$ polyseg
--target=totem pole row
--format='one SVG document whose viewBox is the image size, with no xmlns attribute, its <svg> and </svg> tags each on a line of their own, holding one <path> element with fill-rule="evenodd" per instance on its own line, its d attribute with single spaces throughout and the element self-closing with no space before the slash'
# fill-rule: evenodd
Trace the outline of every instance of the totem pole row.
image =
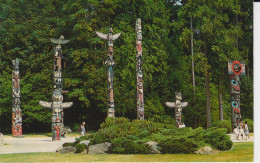
<svg viewBox="0 0 260 163">
<path fill-rule="evenodd" d="M 21 104 L 20 99 L 20 87 L 19 70 L 19 61 L 16 57 L 16 60 L 12 60 L 12 61 L 14 68 L 12 74 L 12 136 L 17 137 L 22 136 L 22 115 L 21 113 L 22 111 L 20 107 Z"/>
<path fill-rule="evenodd" d="M 239 75 L 245 75 L 245 64 L 243 61 L 239 61 L 235 60 L 236 61 L 230 60 L 228 62 L 228 72 L 230 79 L 230 84 L 231 88 L 230 92 L 231 104 L 231 121 L 232 129 L 234 129 L 234 126 L 238 126 L 239 120 L 241 119 L 240 104 L 240 80 Z"/>
<path fill-rule="evenodd" d="M 64 40 L 64 39 L 63 35 L 62 37 L 61 35 L 59 39 L 50 39 L 52 43 L 56 44 L 56 46 L 54 49 L 54 53 L 53 80 L 53 84 L 54 84 L 52 96 L 52 102 L 50 102 L 40 101 L 39 104 L 43 107 L 52 109 L 52 140 L 60 140 L 61 138 L 61 130 L 63 126 L 64 128 L 64 114 L 63 109 L 70 108 L 73 104 L 73 102 L 67 102 L 63 103 L 63 96 L 62 94 L 67 92 L 69 91 L 63 91 L 62 88 L 62 58 L 63 58 L 62 54 L 61 45 L 69 42 L 69 40 Z"/>
</svg>

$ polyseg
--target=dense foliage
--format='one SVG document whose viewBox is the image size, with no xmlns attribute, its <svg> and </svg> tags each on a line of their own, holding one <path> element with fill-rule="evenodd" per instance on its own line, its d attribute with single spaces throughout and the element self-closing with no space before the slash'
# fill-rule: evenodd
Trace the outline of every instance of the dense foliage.
<svg viewBox="0 0 260 163">
<path fill-rule="evenodd" d="M 146 154 L 151 153 L 151 149 L 149 145 L 146 144 L 146 142 L 153 141 L 158 142 L 159 147 L 162 153 L 184 153 L 186 154 L 193 153 L 201 147 L 208 145 L 215 149 L 226 151 L 225 150 L 230 150 L 233 144 L 228 135 L 226 135 L 227 129 L 225 128 L 221 128 L 217 129 L 213 128 L 207 129 L 207 130 L 200 127 L 195 129 L 188 127 L 179 129 L 172 125 L 154 122 L 147 120 L 142 121 L 136 120 L 131 121 L 125 118 L 117 118 L 113 119 L 108 118 L 105 122 L 101 124 L 101 129 L 96 132 L 90 135 L 78 138 L 74 143 L 73 146 L 77 145 L 81 141 L 86 140 L 90 140 L 90 145 L 102 143 L 107 142 L 111 142 L 111 147 L 109 150 L 110 153 L 123 154 Z"/>
<path fill-rule="evenodd" d="M 217 121 L 213 123 L 212 122 L 212 127 L 221 128 L 226 128 L 228 133 L 231 133 L 232 132 L 231 121 L 227 120 L 223 120 L 221 121 Z"/>
<path fill-rule="evenodd" d="M 0 0 L 0 123 L 0 131 L 4 133 L 11 133 L 11 110 L 12 100 L 11 85 L 12 59 L 20 58 L 21 98 L 23 114 L 23 132 L 50 132 L 51 126 L 51 110 L 40 107 L 39 100 L 51 101 L 53 56 L 52 51 L 54 46 L 48 38 L 58 38 L 62 35 L 71 41 L 62 47 L 64 59 L 66 63 L 66 68 L 63 72 L 64 89 L 70 92 L 64 96 L 64 101 L 74 101 L 73 107 L 65 110 L 65 125 L 72 127 L 86 120 L 87 128 L 97 130 L 106 117 L 107 103 L 106 67 L 104 63 L 106 59 L 107 42 L 100 39 L 95 35 L 96 30 L 107 34 L 110 25 L 116 33 L 122 32 L 122 36 L 114 42 L 114 85 L 115 107 L 117 117 L 123 116 L 132 119 L 136 119 L 136 81 L 135 22 L 137 18 L 141 18 L 143 33 L 143 66 L 144 86 L 145 118 L 162 123 L 173 124 L 174 111 L 163 104 L 167 101 L 175 101 L 174 91 L 181 91 L 183 95 L 183 101 L 189 101 L 189 106 L 183 110 L 183 119 L 187 127 L 207 127 L 207 110 L 211 112 L 210 116 L 213 123 L 219 120 L 219 94 L 222 94 L 223 111 L 224 119 L 230 121 L 230 98 L 229 94 L 230 88 L 227 70 L 227 61 L 230 59 L 245 60 L 248 75 L 241 77 L 241 106 L 242 118 L 253 119 L 253 94 L 252 13 L 253 2 L 249 0 L 209 0 L 205 1 L 197 0 L 107 0 L 100 1 L 96 0 L 32 0 L 28 1 L 22 0 Z M 195 76 L 196 82 L 195 95 L 192 90 L 191 59 L 195 59 Z M 194 58 L 191 57 L 191 33 L 194 38 L 193 43 Z M 190 26 L 192 21 L 192 31 Z"/>
</svg>

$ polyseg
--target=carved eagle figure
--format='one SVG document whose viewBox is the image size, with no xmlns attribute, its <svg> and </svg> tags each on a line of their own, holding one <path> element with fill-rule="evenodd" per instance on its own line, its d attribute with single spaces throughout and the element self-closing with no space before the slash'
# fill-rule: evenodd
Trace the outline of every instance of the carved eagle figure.
<svg viewBox="0 0 260 163">
<path fill-rule="evenodd" d="M 181 103 L 176 105 L 176 102 L 166 102 L 165 105 L 170 108 L 182 107 L 181 108 L 188 106 L 188 102 L 181 102 Z"/>
<path fill-rule="evenodd" d="M 110 28 L 110 33 L 109 34 L 105 34 L 100 32 L 96 32 L 97 35 L 102 39 L 112 41 L 118 39 L 120 37 L 121 33 L 113 34 L 115 35 L 112 34 L 113 30 L 114 29 Z"/>
<path fill-rule="evenodd" d="M 51 42 L 55 44 L 60 45 L 68 43 L 70 40 L 64 40 L 64 36 L 62 34 L 59 39 L 50 38 Z"/>
<path fill-rule="evenodd" d="M 42 107 L 47 108 L 52 108 L 52 102 L 40 101 L 39 103 Z M 73 104 L 73 102 L 64 102 L 66 103 L 61 103 L 61 108 L 63 109 L 70 108 Z"/>
</svg>

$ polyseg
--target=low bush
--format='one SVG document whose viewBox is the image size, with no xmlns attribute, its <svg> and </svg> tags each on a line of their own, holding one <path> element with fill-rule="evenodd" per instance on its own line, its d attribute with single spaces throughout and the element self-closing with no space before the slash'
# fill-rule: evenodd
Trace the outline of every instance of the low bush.
<svg viewBox="0 0 260 163">
<path fill-rule="evenodd" d="M 186 154 L 191 154 L 195 152 L 198 149 L 199 145 L 194 139 L 182 138 L 179 139 L 171 138 L 170 139 L 164 140 L 158 143 L 161 148 L 161 152 L 165 154 L 167 153 L 172 154 L 177 154 L 181 153 Z"/>
<path fill-rule="evenodd" d="M 105 122 L 101 124 L 101 129 L 96 132 L 90 135 L 77 138 L 75 144 L 67 144 L 69 145 L 76 146 L 80 142 L 84 140 L 90 140 L 90 145 L 102 143 L 107 142 L 111 142 L 110 153 L 124 154 L 148 154 L 150 151 L 148 145 L 144 143 L 151 141 L 155 141 L 159 143 L 159 146 L 163 153 L 193 153 L 197 149 L 203 146 L 210 146 L 217 149 L 222 150 L 230 150 L 233 144 L 228 135 L 226 135 L 228 128 L 228 123 L 224 121 L 211 128 L 206 130 L 200 127 L 195 129 L 190 128 L 192 127 L 187 127 L 179 129 L 172 124 L 167 124 L 155 122 L 147 120 L 136 120 L 130 121 L 129 119 L 121 117 L 122 118 L 107 118 Z M 80 145 L 78 151 L 83 150 Z"/>
<path fill-rule="evenodd" d="M 208 129 L 204 136 L 203 135 L 204 142 L 208 143 L 212 146 L 219 150 L 226 151 L 224 150 L 228 150 L 232 148 L 233 143 L 228 135 L 226 135 L 227 129 L 225 128 L 214 129 L 210 128 L 212 129 Z"/>
<path fill-rule="evenodd" d="M 105 119 L 105 122 L 104 122 L 100 125 L 101 129 L 102 129 L 113 126 L 119 124 L 124 124 L 130 122 L 130 120 L 126 118 L 122 117 L 120 117 L 116 118 L 118 117 L 115 118 L 109 117 Z"/>
<path fill-rule="evenodd" d="M 76 145 L 76 141 L 75 143 L 71 143 L 67 142 L 65 143 L 61 146 L 66 147 L 71 146 L 75 147 Z"/>
<path fill-rule="evenodd" d="M 87 150 L 87 148 L 86 144 L 77 144 L 76 147 L 76 153 L 80 153 L 84 151 L 86 148 Z"/>
<path fill-rule="evenodd" d="M 221 128 L 226 128 L 227 129 L 227 133 L 231 133 L 232 131 L 231 125 L 231 121 L 229 120 L 220 120 L 222 121 L 217 121 L 213 123 L 212 122 L 212 127 Z"/>
<path fill-rule="evenodd" d="M 143 143 L 133 141 L 125 137 L 119 137 L 121 138 L 117 138 L 113 139 L 109 152 L 111 153 L 120 154 L 148 154 L 150 153 L 150 149 L 148 145 Z"/>
<path fill-rule="evenodd" d="M 86 136 L 82 136 L 78 138 L 77 137 L 75 143 L 80 143 L 81 141 L 88 140 L 88 137 Z"/>
</svg>

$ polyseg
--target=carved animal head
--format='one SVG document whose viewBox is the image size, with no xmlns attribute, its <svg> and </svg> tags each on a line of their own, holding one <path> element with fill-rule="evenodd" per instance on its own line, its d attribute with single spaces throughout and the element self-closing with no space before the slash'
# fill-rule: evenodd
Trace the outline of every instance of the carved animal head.
<svg viewBox="0 0 260 163">
<path fill-rule="evenodd" d="M 176 100 L 177 101 L 181 101 L 182 100 L 182 96 L 181 92 L 175 92 Z"/>
</svg>

